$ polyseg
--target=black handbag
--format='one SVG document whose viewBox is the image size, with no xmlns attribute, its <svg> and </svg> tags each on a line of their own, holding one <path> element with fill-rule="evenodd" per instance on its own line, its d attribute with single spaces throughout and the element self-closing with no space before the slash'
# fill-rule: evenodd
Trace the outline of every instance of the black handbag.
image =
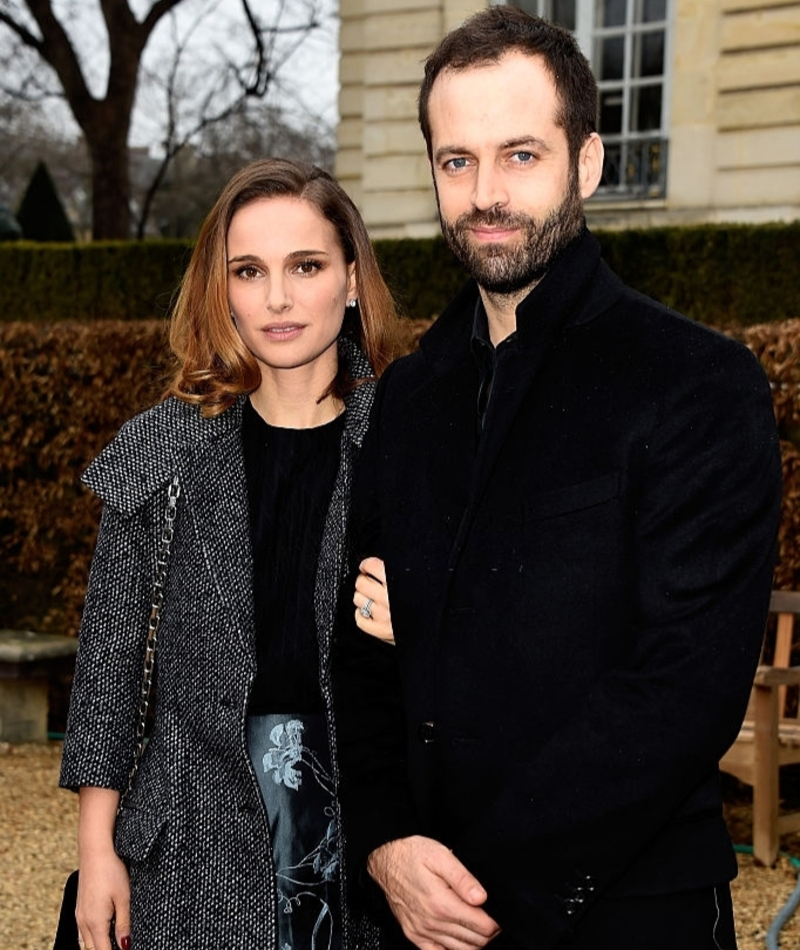
<svg viewBox="0 0 800 950">
<path fill-rule="evenodd" d="M 158 553 L 149 620 L 141 689 L 134 758 L 129 775 L 126 789 L 120 799 L 120 805 L 130 790 L 144 750 L 147 719 L 151 699 L 157 639 L 173 533 L 177 502 L 180 492 L 179 478 L 175 475 L 168 489 L 168 495 Z M 76 907 L 79 873 L 76 869 L 68 876 L 64 889 L 53 950 L 81 950 L 78 940 L 79 934 L 76 919 Z M 119 950 L 114 935 L 114 920 L 111 924 L 111 950 Z"/>
</svg>

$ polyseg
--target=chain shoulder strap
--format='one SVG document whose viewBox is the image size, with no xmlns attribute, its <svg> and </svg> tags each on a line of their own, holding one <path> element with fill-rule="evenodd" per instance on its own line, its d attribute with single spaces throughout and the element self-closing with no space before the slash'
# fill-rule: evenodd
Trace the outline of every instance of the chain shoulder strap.
<svg viewBox="0 0 800 950">
<path fill-rule="evenodd" d="M 169 486 L 157 556 L 149 619 L 136 732 L 136 746 L 126 790 L 120 801 L 124 799 L 130 790 L 144 750 L 147 717 L 151 699 L 156 650 L 168 567 L 173 537 L 177 503 L 180 493 L 179 479 L 176 474 Z"/>
</svg>

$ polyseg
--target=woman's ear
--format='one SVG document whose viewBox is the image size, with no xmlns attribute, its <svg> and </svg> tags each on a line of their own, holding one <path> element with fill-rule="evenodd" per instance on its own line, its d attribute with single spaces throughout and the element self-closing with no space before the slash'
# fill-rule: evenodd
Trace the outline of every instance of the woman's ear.
<svg viewBox="0 0 800 950">
<path fill-rule="evenodd" d="M 357 298 L 358 294 L 356 275 L 356 264 L 354 262 L 348 265 L 347 299 L 352 299 Z"/>
<path fill-rule="evenodd" d="M 604 154 L 604 149 L 602 141 L 597 133 L 591 133 L 582 146 L 578 163 L 578 173 L 581 197 L 585 200 L 592 196 L 598 187 L 602 177 Z"/>
</svg>

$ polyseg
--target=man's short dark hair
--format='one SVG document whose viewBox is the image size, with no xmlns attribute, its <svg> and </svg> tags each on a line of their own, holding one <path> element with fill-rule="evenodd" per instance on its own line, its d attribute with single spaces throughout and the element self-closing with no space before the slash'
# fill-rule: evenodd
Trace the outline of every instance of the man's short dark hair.
<svg viewBox="0 0 800 950">
<path fill-rule="evenodd" d="M 514 7 L 501 5 L 491 7 L 472 16 L 460 27 L 447 34 L 427 59 L 418 102 L 419 123 L 427 146 L 429 157 L 432 156 L 431 132 L 428 112 L 430 92 L 437 77 L 444 70 L 458 71 L 498 62 L 506 53 L 518 51 L 528 55 L 541 57 L 555 84 L 559 105 L 555 119 L 565 132 L 572 161 L 576 163 L 581 148 L 590 134 L 597 129 L 597 85 L 588 63 L 572 34 L 561 27 Z"/>
</svg>

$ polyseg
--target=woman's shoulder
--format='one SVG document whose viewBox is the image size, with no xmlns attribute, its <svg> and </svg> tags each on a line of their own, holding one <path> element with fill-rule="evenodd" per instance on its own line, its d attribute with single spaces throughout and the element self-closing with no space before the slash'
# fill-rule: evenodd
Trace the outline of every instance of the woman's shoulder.
<svg viewBox="0 0 800 950">
<path fill-rule="evenodd" d="M 198 406 L 170 397 L 125 422 L 115 437 L 94 460 L 83 474 L 82 481 L 104 501 L 126 513 L 132 513 L 163 485 L 171 480 L 178 467 L 178 460 L 192 445 L 223 433 L 240 424 L 241 400 L 220 416 L 204 419 Z"/>
</svg>

